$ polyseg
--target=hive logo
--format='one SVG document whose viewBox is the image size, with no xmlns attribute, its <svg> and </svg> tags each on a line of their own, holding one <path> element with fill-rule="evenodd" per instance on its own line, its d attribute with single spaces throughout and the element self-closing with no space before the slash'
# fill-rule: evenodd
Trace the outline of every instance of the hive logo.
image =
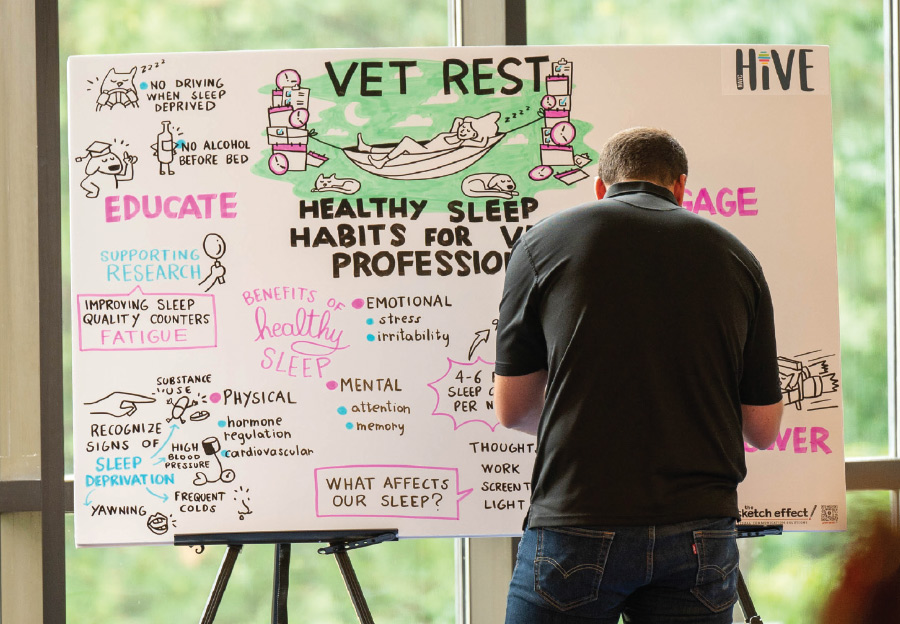
<svg viewBox="0 0 900 624">
<path fill-rule="evenodd" d="M 727 56 L 723 54 L 723 79 L 729 76 L 730 88 L 724 84 L 726 92 L 736 94 L 745 93 L 768 94 L 804 94 L 808 93 L 823 94 L 828 93 L 827 76 L 827 48 L 808 48 L 779 46 L 765 49 L 753 47 L 736 47 L 727 51 Z"/>
</svg>

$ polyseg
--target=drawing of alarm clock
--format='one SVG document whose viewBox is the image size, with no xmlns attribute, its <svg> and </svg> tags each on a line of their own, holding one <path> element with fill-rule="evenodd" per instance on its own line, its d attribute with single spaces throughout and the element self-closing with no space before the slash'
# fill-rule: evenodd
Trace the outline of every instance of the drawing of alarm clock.
<svg viewBox="0 0 900 624">
<path fill-rule="evenodd" d="M 575 128 L 573 124 L 564 120 L 554 125 L 550 132 L 550 139 L 557 145 L 567 145 L 571 143 L 575 136 Z"/>
<path fill-rule="evenodd" d="M 304 108 L 300 108 L 293 110 L 289 116 L 289 123 L 294 128 L 301 128 L 305 126 L 309 118 L 309 111 Z"/>
<path fill-rule="evenodd" d="M 286 156 L 280 153 L 273 153 L 268 160 L 268 165 L 271 172 L 277 175 L 284 175 L 289 169 L 289 162 Z"/>
<path fill-rule="evenodd" d="M 557 101 L 555 97 L 551 95 L 545 95 L 541 100 L 541 106 L 544 110 L 548 110 L 553 109 L 556 105 Z"/>
<path fill-rule="evenodd" d="M 279 89 L 290 88 L 296 88 L 300 86 L 301 82 L 300 73 L 293 69 L 286 69 L 279 72 L 276 76 L 276 85 Z"/>
</svg>

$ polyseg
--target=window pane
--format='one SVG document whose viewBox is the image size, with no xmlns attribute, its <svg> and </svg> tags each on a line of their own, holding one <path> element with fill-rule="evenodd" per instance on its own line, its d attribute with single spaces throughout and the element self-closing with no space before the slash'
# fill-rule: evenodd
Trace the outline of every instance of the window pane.
<svg viewBox="0 0 900 624">
<path fill-rule="evenodd" d="M 836 204 L 846 453 L 848 457 L 888 454 L 885 211 L 883 7 L 881 0 L 862 0 L 850 4 L 836 0 L 803 0 L 791 3 L 780 0 L 735 0 L 727 3 L 710 0 L 648 0 L 644 2 L 573 0 L 564 3 L 547 0 L 528 0 L 528 44 L 652 44 L 789 43 L 830 45 L 833 109 Z"/>
<path fill-rule="evenodd" d="M 827 597 L 840 579 L 845 548 L 863 532 L 876 516 L 888 516 L 890 512 L 890 493 L 885 491 L 866 491 L 848 493 L 848 531 L 844 533 L 786 533 L 780 536 L 770 536 L 741 540 L 741 566 L 754 606 L 765 622 L 789 622 L 793 624 L 817 623 L 824 621 L 817 616 Z"/>
<path fill-rule="evenodd" d="M 62 80 L 68 55 L 259 49 L 446 45 L 448 34 L 447 0 L 398 0 L 388 3 L 347 0 L 309 1 L 289 0 L 59 0 Z M 186 548 L 74 549 L 71 516 L 67 521 L 67 610 L 69 622 L 160 623 L 199 620 L 225 549 L 211 547 L 201 556 Z M 352 552 L 352 559 L 373 615 L 380 621 L 450 622 L 455 619 L 454 540 L 405 540 Z M 296 619 L 326 623 L 355 621 L 355 615 L 335 561 L 317 554 L 313 545 L 295 545 L 292 552 L 290 603 Z M 251 546 L 240 555 L 216 622 L 269 621 L 274 546 Z M 61 83 L 63 269 L 64 293 L 69 294 L 68 180 L 66 84 Z M 68 302 L 64 302 L 66 429 L 66 471 L 72 472 L 71 327 Z"/>
<path fill-rule="evenodd" d="M 226 547 L 209 547 L 201 555 L 188 547 L 74 548 L 74 518 L 68 514 L 66 526 L 67 596 L 66 610 L 68 624 L 95 624 L 102 621 L 119 624 L 151 624 L 199 621 Z M 389 622 L 445 623 L 455 621 L 454 572 L 454 541 L 450 539 L 422 539 L 380 544 L 349 553 L 374 620 Z M 356 615 L 333 555 L 319 555 L 315 544 L 292 545 L 288 610 L 292 620 L 325 624 L 356 621 Z M 272 575 L 274 568 L 274 545 L 254 545 L 245 547 L 238 557 L 215 621 L 219 624 L 240 624 L 269 621 L 272 602 Z"/>
<path fill-rule="evenodd" d="M 62 249 L 64 297 L 68 297 L 70 288 L 68 213 L 68 133 L 65 70 L 68 55 L 198 51 L 307 48 L 324 47 L 432 46 L 447 45 L 449 26 L 446 0 L 398 0 L 388 3 L 374 3 L 361 0 L 331 0 L 320 2 L 293 0 L 151 0 L 59 0 L 61 84 Z M 64 371 L 66 450 L 66 471 L 73 472 L 71 390 L 71 320 L 67 298 L 63 303 L 64 325 Z"/>
</svg>

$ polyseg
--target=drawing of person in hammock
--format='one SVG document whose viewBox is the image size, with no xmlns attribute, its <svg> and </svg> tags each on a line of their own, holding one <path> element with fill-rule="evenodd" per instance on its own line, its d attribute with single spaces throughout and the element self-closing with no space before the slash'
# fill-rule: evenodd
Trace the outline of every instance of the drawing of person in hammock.
<svg viewBox="0 0 900 624">
<path fill-rule="evenodd" d="M 434 155 L 441 155 L 464 148 L 474 148 L 478 151 L 487 150 L 497 142 L 499 131 L 497 123 L 500 117 L 500 112 L 492 112 L 480 117 L 455 118 L 449 132 L 443 132 L 424 143 L 405 135 L 397 144 L 379 145 L 368 145 L 359 133 L 355 152 L 367 155 L 368 164 L 378 169 L 389 168 L 401 161 L 403 156 L 410 155 L 419 156 L 415 160 L 425 159 Z M 354 158 L 357 164 L 361 165 L 358 158 Z"/>
</svg>

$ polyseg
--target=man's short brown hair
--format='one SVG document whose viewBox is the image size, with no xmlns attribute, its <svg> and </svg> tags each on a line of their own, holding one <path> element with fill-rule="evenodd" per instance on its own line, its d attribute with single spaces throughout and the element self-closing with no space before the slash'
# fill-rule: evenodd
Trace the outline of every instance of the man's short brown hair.
<svg viewBox="0 0 900 624">
<path fill-rule="evenodd" d="M 688 164 L 685 151 L 675 138 L 665 130 L 647 127 L 636 127 L 620 131 L 611 137 L 601 149 L 599 157 L 599 176 L 607 186 L 624 180 L 644 180 L 668 187 L 683 174 L 688 174 Z"/>
</svg>

